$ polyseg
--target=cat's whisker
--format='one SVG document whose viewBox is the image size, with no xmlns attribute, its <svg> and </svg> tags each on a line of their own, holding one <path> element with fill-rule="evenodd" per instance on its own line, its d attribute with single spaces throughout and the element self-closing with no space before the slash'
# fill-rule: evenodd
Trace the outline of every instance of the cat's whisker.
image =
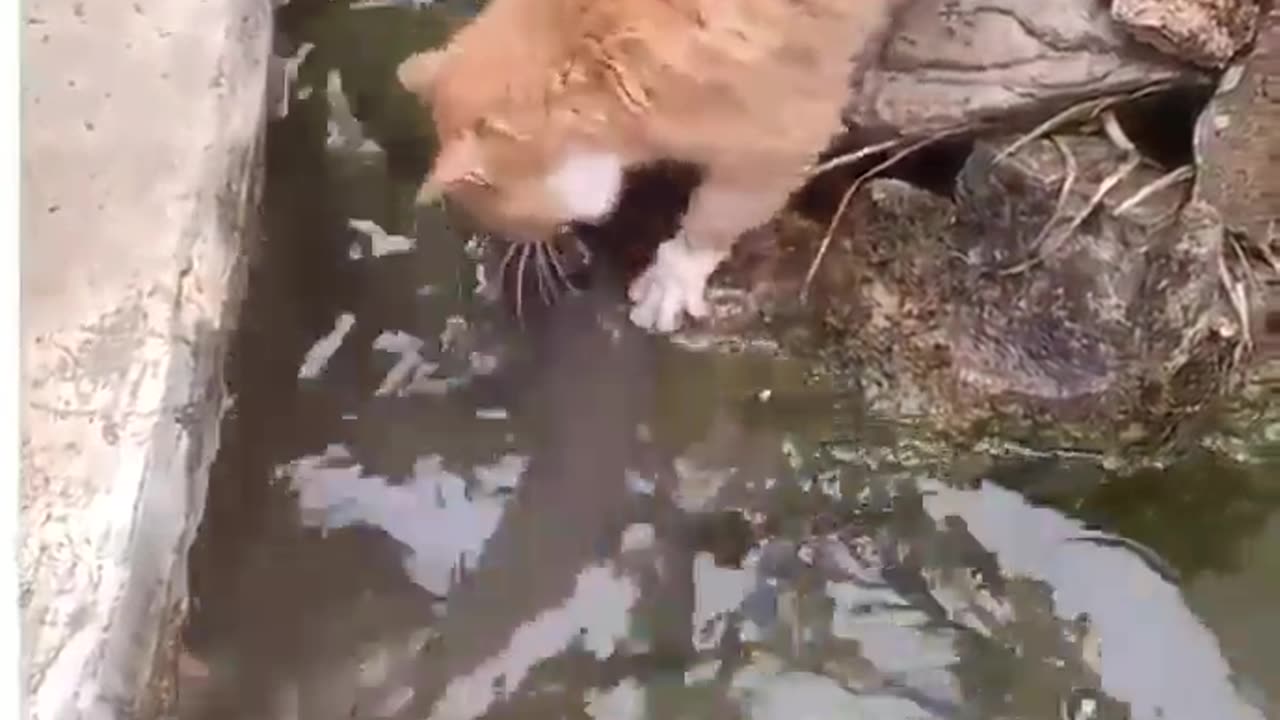
<svg viewBox="0 0 1280 720">
<path fill-rule="evenodd" d="M 581 290 L 573 283 L 560 261 L 558 251 L 553 247 L 548 247 L 547 258 L 556 276 L 571 293 L 576 294 Z"/>
<path fill-rule="evenodd" d="M 517 251 L 518 246 L 514 244 L 509 244 L 507 249 L 503 256 L 498 268 L 497 277 L 499 288 L 504 295 L 506 291 L 506 281 L 510 263 Z"/>
<path fill-rule="evenodd" d="M 539 294 L 545 306 L 551 306 L 555 299 L 553 293 L 556 289 L 553 281 L 549 275 L 549 269 L 545 257 L 546 248 L 544 244 L 539 243 L 534 246 L 533 252 L 535 261 L 535 273 L 538 283 Z"/>
<path fill-rule="evenodd" d="M 517 265 L 516 290 L 516 314 L 518 319 L 523 322 L 524 279 L 527 268 L 527 264 L 530 253 L 530 245 L 519 245 L 519 259 Z"/>
<path fill-rule="evenodd" d="M 557 301 L 563 293 L 565 285 L 555 271 L 553 263 L 553 259 L 555 251 L 554 246 L 548 244 L 543 247 L 544 266 L 546 274 L 554 296 Z"/>
</svg>

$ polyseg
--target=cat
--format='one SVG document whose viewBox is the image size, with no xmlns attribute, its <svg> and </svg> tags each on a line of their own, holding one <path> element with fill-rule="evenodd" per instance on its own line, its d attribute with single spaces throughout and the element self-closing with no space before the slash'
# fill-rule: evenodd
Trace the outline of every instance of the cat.
<svg viewBox="0 0 1280 720">
<path fill-rule="evenodd" d="M 425 203 L 443 195 L 496 234 L 514 242 L 547 242 L 568 222 L 599 222 L 616 209 L 626 170 L 665 160 L 696 164 L 703 173 L 677 233 L 660 244 L 650 265 L 630 283 L 631 322 L 651 332 L 669 333 L 682 327 L 685 316 L 706 317 L 705 283 L 742 234 L 768 222 L 804 183 L 810 166 L 843 129 L 841 117 L 859 61 L 884 41 L 894 18 L 912 0 L 493 0 L 444 47 L 411 55 L 396 70 L 399 81 L 430 113 L 441 148 L 418 198 Z"/>
</svg>

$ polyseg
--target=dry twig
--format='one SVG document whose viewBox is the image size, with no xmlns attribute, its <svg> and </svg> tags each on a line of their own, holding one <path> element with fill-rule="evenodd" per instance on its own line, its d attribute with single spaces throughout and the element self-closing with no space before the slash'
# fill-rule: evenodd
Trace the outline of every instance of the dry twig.
<svg viewBox="0 0 1280 720">
<path fill-rule="evenodd" d="M 1274 219 L 1269 222 L 1265 237 L 1257 243 L 1257 249 L 1273 273 L 1280 279 L 1280 260 L 1273 249 L 1280 243 L 1280 221 Z"/>
<path fill-rule="evenodd" d="M 1184 165 L 1156 179 L 1136 191 L 1113 210 L 1113 215 L 1122 216 L 1128 213 L 1135 207 L 1157 193 L 1176 184 L 1194 177 L 1194 167 L 1190 165 Z"/>
<path fill-rule="evenodd" d="M 813 260 L 808 268 L 801 290 L 801 302 L 807 302 L 811 285 L 833 239 L 835 231 L 854 196 L 863 183 L 876 174 L 891 167 L 906 157 L 922 148 L 939 140 L 951 133 L 932 135 L 907 145 L 890 157 L 859 175 L 845 192 L 834 213 Z"/>
<path fill-rule="evenodd" d="M 1103 182 L 1082 213 L 1074 219 L 1065 234 L 1073 233 L 1095 209 L 1109 191 L 1138 167 L 1142 160 L 1136 149 L 1120 129 L 1111 110 L 1116 105 L 1168 89 L 1173 84 L 1166 82 L 1151 85 L 1129 93 L 1096 98 L 1068 107 L 1021 136 L 995 156 L 993 164 L 998 163 L 1026 145 L 1081 115 L 1092 118 L 1104 113 L 1104 125 L 1110 138 L 1131 157 L 1125 164 Z M 834 169 L 854 164 L 880 152 L 899 150 L 889 158 L 857 176 L 840 201 L 804 279 L 801 292 L 802 302 L 807 301 L 812 283 L 833 239 L 835 230 L 857 191 L 868 179 L 922 148 L 946 138 L 981 129 L 976 125 L 969 124 L 938 131 L 925 138 L 909 143 L 905 137 L 873 144 L 823 162 L 810 169 L 809 176 L 813 177 Z M 1053 140 L 1067 162 L 1067 173 L 1052 217 L 1033 244 L 1037 248 L 1044 244 L 1052 225 L 1060 216 L 1078 173 L 1074 157 L 1060 141 Z M 1040 261 L 1046 253 L 1037 252 L 1036 256 L 1002 272 L 1007 275 L 1020 272 Z"/>
<path fill-rule="evenodd" d="M 1028 256 L 1031 260 L 1040 257 L 1042 253 L 1042 248 L 1055 224 L 1065 211 L 1067 202 L 1078 175 L 1078 164 L 1066 143 L 1056 136 L 1051 136 L 1050 141 L 1060 153 L 1064 163 L 1063 180 L 1060 186 L 1054 209 L 1051 215 L 1033 241 Z M 1000 274 L 1015 274 L 1025 262 L 1004 271 Z"/>
<path fill-rule="evenodd" d="M 1055 254 L 1063 243 L 1071 237 L 1079 228 L 1097 209 L 1108 194 L 1143 162 L 1143 158 L 1133 143 L 1125 135 L 1112 111 L 1108 110 L 1103 113 L 1104 130 L 1112 142 L 1129 156 L 1124 163 L 1101 182 L 1084 207 L 1060 233 L 1050 236 L 1036 254 L 1013 266 L 1000 271 L 998 275 L 1005 276 L 1021 273 Z M 1055 213 L 1046 228 L 1057 218 Z"/>
<path fill-rule="evenodd" d="M 1111 95 L 1080 102 L 1061 111 L 1022 135 L 999 153 L 993 161 L 993 164 L 1001 161 L 1031 142 L 1042 137 L 1081 115 L 1085 115 L 1085 119 L 1091 119 L 1121 103 L 1138 99 L 1170 88 L 1173 84 L 1166 82 L 1153 85 L 1125 94 Z"/>
<path fill-rule="evenodd" d="M 883 151 L 889 151 L 901 146 L 905 142 L 903 137 L 868 145 L 851 152 L 833 158 L 814 166 L 808 171 L 809 177 L 815 177 L 835 169 L 856 163 L 866 158 Z"/>
<path fill-rule="evenodd" d="M 1218 252 L 1217 262 L 1219 278 L 1241 325 L 1242 341 L 1239 351 L 1244 352 L 1253 348 L 1251 314 L 1249 306 L 1246 280 L 1235 280 L 1226 264 L 1225 249 Z M 1242 264 L 1242 272 L 1249 278 L 1248 262 L 1237 243 L 1228 237 L 1226 241 L 1238 255 L 1238 259 Z"/>
</svg>

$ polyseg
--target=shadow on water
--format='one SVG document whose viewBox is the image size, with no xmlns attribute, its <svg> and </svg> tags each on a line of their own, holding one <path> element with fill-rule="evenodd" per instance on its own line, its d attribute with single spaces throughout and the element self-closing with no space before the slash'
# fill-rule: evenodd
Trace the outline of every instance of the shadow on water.
<svg viewBox="0 0 1280 720">
<path fill-rule="evenodd" d="M 690 353 L 631 330 L 607 269 L 595 269 L 588 289 L 520 326 L 493 300 L 478 268 L 484 253 L 435 209 L 413 210 L 412 197 L 431 150 L 416 126 L 413 103 L 392 87 L 397 60 L 444 35 L 450 9 L 367 8 L 298 0 L 280 10 L 282 54 L 314 44 L 299 70 L 289 112 L 268 130 L 267 240 L 256 263 L 230 375 L 237 402 L 225 425 L 202 531 L 192 554 L 192 604 L 181 668 L 181 714 L 190 720 L 372 718 L 1103 718 L 1274 718 L 1280 679 L 1280 439 L 1256 448 L 1248 462 L 1203 453 L 1166 470 L 1117 479 L 1085 459 L 955 454 L 860 413 L 791 362 Z"/>
</svg>

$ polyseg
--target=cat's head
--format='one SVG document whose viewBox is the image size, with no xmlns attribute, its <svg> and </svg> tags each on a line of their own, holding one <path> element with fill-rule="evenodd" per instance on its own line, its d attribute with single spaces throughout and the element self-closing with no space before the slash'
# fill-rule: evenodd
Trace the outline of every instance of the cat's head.
<svg viewBox="0 0 1280 720">
<path fill-rule="evenodd" d="M 492 92 L 496 79 L 489 77 L 468 78 L 466 67 L 449 68 L 443 51 L 431 51 L 410 57 L 399 67 L 399 81 L 431 110 L 440 147 L 433 166 L 419 193 L 419 202 L 426 203 L 443 196 L 456 203 L 478 223 L 506 239 L 518 242 L 544 242 L 569 222 L 596 222 L 612 212 L 622 188 L 623 160 L 601 148 L 543 107 L 511 102 L 508 95 Z"/>
</svg>

